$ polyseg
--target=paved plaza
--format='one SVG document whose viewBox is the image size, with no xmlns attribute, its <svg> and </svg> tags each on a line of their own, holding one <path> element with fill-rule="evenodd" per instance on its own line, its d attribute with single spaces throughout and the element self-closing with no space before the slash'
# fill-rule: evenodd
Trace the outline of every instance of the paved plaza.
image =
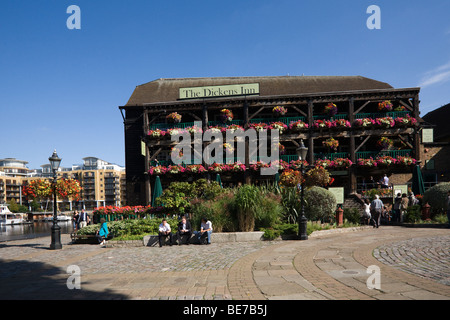
<svg viewBox="0 0 450 320">
<path fill-rule="evenodd" d="M 95 245 L 72 245 L 67 234 L 62 236 L 63 250 L 49 251 L 50 237 L 0 243 L 0 299 L 139 299 L 164 300 L 338 300 L 450 300 L 450 229 L 412 228 L 383 226 L 378 229 L 368 228 L 362 230 L 340 233 L 334 232 L 313 234 L 307 241 L 259 241 L 220 243 L 187 246 L 106 248 Z M 79 273 L 68 273 L 68 266 L 76 266 Z M 68 289 L 68 284 L 80 283 L 80 288 Z"/>
</svg>

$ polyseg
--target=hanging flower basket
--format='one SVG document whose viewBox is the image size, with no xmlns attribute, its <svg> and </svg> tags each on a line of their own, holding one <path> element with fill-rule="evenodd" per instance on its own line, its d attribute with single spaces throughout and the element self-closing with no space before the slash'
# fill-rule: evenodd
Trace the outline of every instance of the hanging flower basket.
<svg viewBox="0 0 450 320">
<path fill-rule="evenodd" d="M 391 101 L 385 100 L 387 101 L 380 102 L 378 105 L 378 110 L 381 111 L 385 111 L 387 112 L 392 111 L 393 107 L 393 103 L 392 105 Z"/>
<path fill-rule="evenodd" d="M 220 112 L 220 120 L 224 123 L 231 122 L 233 120 L 234 116 L 232 112 L 228 109 L 222 109 Z"/>
<path fill-rule="evenodd" d="M 386 137 L 383 137 L 377 141 L 377 146 L 381 149 L 383 150 L 391 148 L 393 145 L 393 140 L 390 139 Z"/>
<path fill-rule="evenodd" d="M 339 146 L 339 141 L 334 139 L 335 138 L 330 138 L 322 142 L 323 145 L 328 148 L 333 149 L 331 150 L 337 151 L 337 150 Z"/>
<path fill-rule="evenodd" d="M 324 111 L 324 113 L 330 116 L 333 116 L 337 114 L 338 110 L 337 105 L 333 103 L 329 103 L 329 104 L 325 106 Z"/>
<path fill-rule="evenodd" d="M 277 106 L 273 108 L 272 111 L 275 117 L 280 117 L 284 116 L 287 112 L 287 109 L 285 107 L 281 106 Z"/>
<path fill-rule="evenodd" d="M 176 112 L 173 112 L 166 116 L 167 121 L 171 123 L 180 123 L 182 118 L 182 116 Z"/>
</svg>

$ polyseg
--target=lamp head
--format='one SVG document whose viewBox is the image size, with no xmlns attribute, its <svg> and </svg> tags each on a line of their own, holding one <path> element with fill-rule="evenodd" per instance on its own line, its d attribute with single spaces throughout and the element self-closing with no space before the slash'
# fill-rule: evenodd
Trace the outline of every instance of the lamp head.
<svg viewBox="0 0 450 320">
<path fill-rule="evenodd" d="M 49 161 L 51 165 L 52 170 L 55 172 L 58 170 L 62 159 L 58 157 L 58 156 L 55 149 L 51 157 L 49 157 Z"/>
<path fill-rule="evenodd" d="M 303 139 L 301 139 L 300 145 L 296 150 L 297 155 L 300 161 L 305 161 L 307 156 L 308 150 L 308 149 L 304 144 Z"/>
</svg>

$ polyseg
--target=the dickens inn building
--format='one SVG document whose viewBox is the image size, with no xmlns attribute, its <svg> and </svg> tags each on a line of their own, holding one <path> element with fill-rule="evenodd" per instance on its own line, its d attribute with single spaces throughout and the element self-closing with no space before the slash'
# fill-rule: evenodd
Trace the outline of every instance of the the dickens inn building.
<svg viewBox="0 0 450 320">
<path fill-rule="evenodd" d="M 127 200 L 129 205 L 150 205 L 155 178 L 159 176 L 164 186 L 173 181 L 190 181 L 202 177 L 214 179 L 217 171 L 221 173 L 223 184 L 231 186 L 244 183 L 257 183 L 274 177 L 260 176 L 256 168 L 259 163 L 258 154 L 246 155 L 245 159 L 237 159 L 233 169 L 195 163 L 172 164 L 171 153 L 175 144 L 170 138 L 173 133 L 183 129 L 193 133 L 197 130 L 237 128 L 279 128 L 280 171 L 290 167 L 296 167 L 296 149 L 302 139 L 308 150 L 307 161 L 309 165 L 321 165 L 327 168 L 334 179 L 333 187 L 342 187 L 346 195 L 362 193 L 362 188 L 371 188 L 384 174 L 397 183 L 406 183 L 411 180 L 411 174 L 415 165 L 421 158 L 421 120 L 419 116 L 419 88 L 394 88 L 387 83 L 359 76 L 268 76 L 264 77 L 234 77 L 159 79 L 136 87 L 126 105 L 119 107 L 124 121 L 126 164 Z"/>
</svg>

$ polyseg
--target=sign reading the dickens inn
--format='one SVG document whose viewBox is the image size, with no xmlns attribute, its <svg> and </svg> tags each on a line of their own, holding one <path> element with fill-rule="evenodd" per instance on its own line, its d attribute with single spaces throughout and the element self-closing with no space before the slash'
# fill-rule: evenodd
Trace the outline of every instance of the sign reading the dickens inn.
<svg viewBox="0 0 450 320">
<path fill-rule="evenodd" d="M 194 87 L 188 88 L 179 88 L 179 99 L 187 99 L 208 98 L 234 96 L 255 95 L 259 95 L 259 83 L 254 83 L 250 84 L 227 85 L 217 86 Z"/>
</svg>

